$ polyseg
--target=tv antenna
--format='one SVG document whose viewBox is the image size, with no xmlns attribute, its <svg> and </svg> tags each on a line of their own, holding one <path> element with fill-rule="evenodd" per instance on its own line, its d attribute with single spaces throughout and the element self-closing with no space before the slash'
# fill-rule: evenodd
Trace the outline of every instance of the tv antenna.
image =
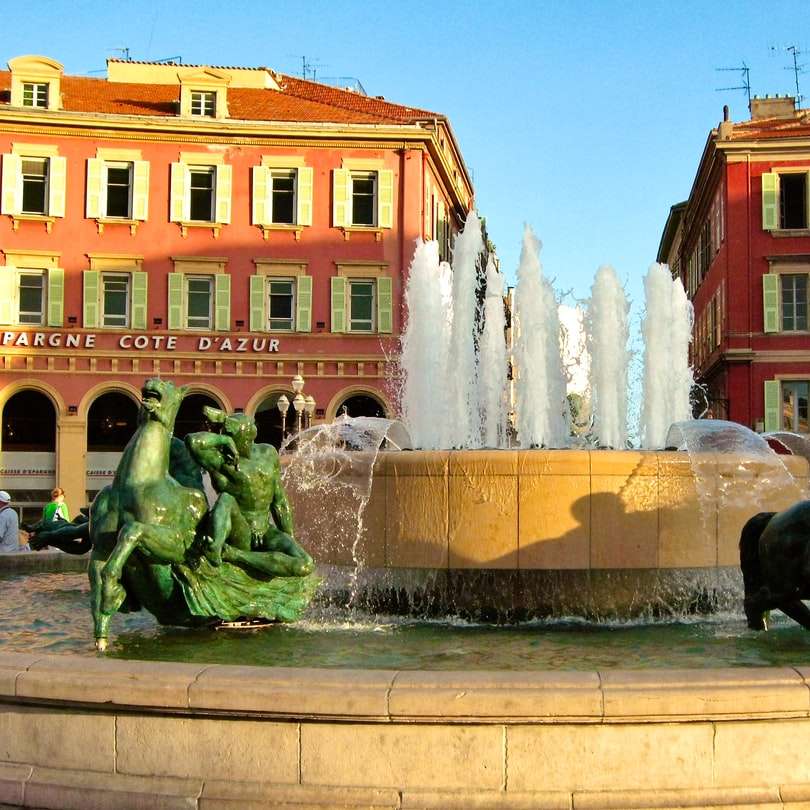
<svg viewBox="0 0 810 810">
<path fill-rule="evenodd" d="M 741 84 L 733 87 L 728 87 L 716 88 L 716 92 L 735 90 L 746 90 L 748 104 L 750 109 L 751 99 L 750 76 L 750 69 L 743 60 L 740 67 L 724 67 L 714 69 L 719 72 L 735 72 L 740 74 L 741 78 Z"/>
<path fill-rule="evenodd" d="M 325 66 L 317 58 L 312 60 L 305 55 L 290 55 L 294 58 L 301 60 L 301 78 L 315 80 L 318 68 Z"/>
<path fill-rule="evenodd" d="M 128 47 L 123 47 L 119 48 L 111 48 L 107 49 L 111 52 L 116 53 L 120 53 L 125 61 L 131 61 L 130 50 Z"/>
</svg>

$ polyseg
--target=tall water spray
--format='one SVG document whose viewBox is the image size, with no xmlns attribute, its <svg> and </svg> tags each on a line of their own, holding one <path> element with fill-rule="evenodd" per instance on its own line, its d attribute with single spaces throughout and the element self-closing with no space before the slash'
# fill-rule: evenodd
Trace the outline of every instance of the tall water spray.
<svg viewBox="0 0 810 810">
<path fill-rule="evenodd" d="M 515 385 L 516 411 L 516 423 L 520 444 L 524 447 L 536 446 L 559 447 L 566 445 L 568 433 L 568 407 L 566 397 L 566 379 L 561 358 L 560 343 L 560 325 L 555 294 L 549 281 L 543 277 L 539 256 L 541 245 L 529 226 L 525 226 L 514 300 L 514 353 L 518 376 Z"/>
<path fill-rule="evenodd" d="M 599 445 L 618 449 L 625 448 L 627 441 L 627 401 L 629 352 L 627 347 L 629 335 L 628 319 L 629 305 L 623 288 L 612 266 L 604 265 L 597 272 L 592 289 L 587 315 L 588 346 L 591 359 L 591 385 L 592 411 L 594 415 L 593 431 Z"/>
<path fill-rule="evenodd" d="M 484 329 L 480 340 L 478 373 L 480 388 L 480 400 L 483 443 L 486 447 L 507 447 L 507 431 L 508 396 L 507 385 L 508 359 L 505 338 L 504 280 L 497 268 L 494 258 L 490 255 L 486 269 L 486 293 L 484 305 Z"/>
<path fill-rule="evenodd" d="M 439 262 L 438 243 L 417 241 L 405 291 L 407 321 L 402 340 L 400 361 L 403 375 L 403 383 L 400 403 L 403 420 L 409 431 L 415 447 L 426 449 L 438 449 L 448 446 L 447 428 L 449 421 L 448 390 L 444 382 L 448 374 L 447 359 L 453 311 L 450 270 L 448 264 Z"/>
<path fill-rule="evenodd" d="M 452 268 L 453 278 L 453 313 L 448 360 L 448 374 L 434 381 L 437 386 L 447 385 L 449 395 L 447 427 L 447 447 L 479 448 L 482 444 L 480 425 L 475 334 L 478 305 L 477 293 L 480 256 L 484 249 L 481 224 L 475 212 L 470 211 L 463 230 L 454 241 Z"/>
<path fill-rule="evenodd" d="M 667 265 L 654 263 L 644 278 L 646 310 L 642 331 L 645 346 L 641 430 L 642 447 L 652 449 L 664 447 L 668 430 L 671 424 L 689 419 L 691 415 L 689 399 L 694 379 L 688 362 L 688 351 L 693 320 L 693 308 L 687 297 L 680 279 L 673 279 Z"/>
</svg>

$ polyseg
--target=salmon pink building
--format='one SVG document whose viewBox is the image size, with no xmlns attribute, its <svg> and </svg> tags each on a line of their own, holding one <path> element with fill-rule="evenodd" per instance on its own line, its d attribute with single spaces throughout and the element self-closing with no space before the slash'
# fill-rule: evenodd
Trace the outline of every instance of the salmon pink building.
<svg viewBox="0 0 810 810">
<path fill-rule="evenodd" d="M 280 395 L 293 399 L 292 377 L 301 374 L 318 422 L 339 414 L 394 415 L 393 358 L 403 324 L 403 283 L 417 238 L 438 239 L 443 258 L 472 203 L 473 188 L 451 128 L 445 116 L 260 68 L 234 68 L 109 60 L 106 79 L 64 75 L 61 64 L 42 55 L 13 58 L 0 77 L 0 403 L 2 410 L 0 488 L 11 491 L 16 502 L 35 512 L 53 485 L 62 485 L 74 510 L 109 480 L 119 453 L 134 428 L 140 386 L 147 376 L 160 375 L 190 387 L 176 427 L 179 434 L 198 428 L 203 403 L 255 416 L 261 441 L 281 441 Z M 286 425 L 296 427 L 291 407 Z"/>
<path fill-rule="evenodd" d="M 704 387 L 711 416 L 736 421 L 758 431 L 790 431 L 810 434 L 810 323 L 808 317 L 810 262 L 810 110 L 796 109 L 793 97 L 753 98 L 750 121 L 736 122 L 726 119 L 710 133 L 688 201 L 672 207 L 661 241 L 658 261 L 666 261 L 683 282 L 696 311 L 691 355 L 698 383 Z M 697 409 L 704 407 L 699 395 Z"/>
</svg>

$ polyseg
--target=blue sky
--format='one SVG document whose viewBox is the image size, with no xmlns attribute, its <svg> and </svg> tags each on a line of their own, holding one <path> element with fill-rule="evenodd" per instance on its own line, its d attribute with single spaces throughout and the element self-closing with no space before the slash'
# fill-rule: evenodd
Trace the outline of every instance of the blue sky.
<svg viewBox="0 0 810 810">
<path fill-rule="evenodd" d="M 318 63 L 320 75 L 357 76 L 369 93 L 448 114 L 475 180 L 479 211 L 485 216 L 508 279 L 514 279 L 524 221 L 531 224 L 544 245 L 542 257 L 546 273 L 577 298 L 587 297 L 599 264 L 613 263 L 640 312 L 641 278 L 655 254 L 670 205 L 687 197 L 709 129 L 720 120 L 726 102 L 735 121 L 749 117 L 743 91 L 716 92 L 716 88 L 741 83 L 739 74 L 716 72 L 717 67 L 750 66 L 752 93 L 789 93 L 795 85 L 787 45 L 809 48 L 800 61 L 810 63 L 807 3 L 782 0 L 777 4 L 737 0 L 733 3 L 591 0 L 576 2 L 432 2 L 384 3 L 300 1 L 233 2 L 91 2 L 54 0 L 5 5 L 2 61 L 23 53 L 42 53 L 61 60 L 70 74 L 100 71 L 115 48 L 129 47 L 132 59 L 155 59 L 181 55 L 184 62 L 268 66 L 291 73 L 300 71 L 301 54 Z M 810 104 L 810 68 L 800 81 Z"/>
</svg>

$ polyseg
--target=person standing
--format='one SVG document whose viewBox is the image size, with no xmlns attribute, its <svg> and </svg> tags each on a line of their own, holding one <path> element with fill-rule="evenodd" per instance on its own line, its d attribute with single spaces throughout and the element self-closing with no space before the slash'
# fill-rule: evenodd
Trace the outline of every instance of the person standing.
<svg viewBox="0 0 810 810">
<path fill-rule="evenodd" d="M 67 522 L 70 520 L 67 506 L 65 502 L 65 498 L 64 489 L 57 487 L 51 491 L 51 500 L 43 509 L 43 521 L 50 522 L 57 520 L 63 520 Z"/>
<path fill-rule="evenodd" d="M 10 505 L 10 496 L 8 492 L 0 490 L 0 553 L 13 553 L 28 550 L 27 546 L 20 546 L 19 523 L 19 519 L 17 513 Z"/>
</svg>

